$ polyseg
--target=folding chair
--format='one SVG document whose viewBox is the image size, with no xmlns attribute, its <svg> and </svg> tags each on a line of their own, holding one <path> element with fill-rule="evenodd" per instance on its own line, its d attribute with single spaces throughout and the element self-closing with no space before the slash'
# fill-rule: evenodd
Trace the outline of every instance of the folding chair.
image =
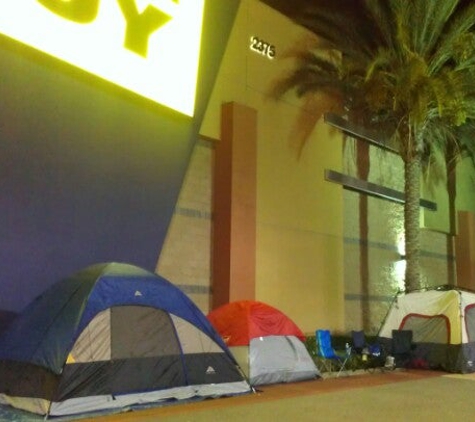
<svg viewBox="0 0 475 422">
<path fill-rule="evenodd" d="M 360 330 L 358 331 L 353 331 L 351 332 L 352 340 L 352 345 L 353 349 L 357 354 L 361 355 L 367 346 L 366 337 L 364 331 Z"/>
<path fill-rule="evenodd" d="M 361 360 L 364 369 L 370 372 L 375 372 L 373 371 L 377 368 L 384 370 L 383 363 L 382 350 L 380 345 L 376 343 L 370 345 L 367 341 L 366 336 L 363 330 L 354 330 L 351 332 L 352 342 L 352 348 L 355 354 L 359 356 Z"/>
<path fill-rule="evenodd" d="M 347 351 L 342 354 L 338 354 L 335 350 L 332 345 L 332 339 L 331 334 L 329 330 L 316 330 L 317 355 L 320 359 L 320 361 L 324 367 L 325 370 L 329 372 L 333 372 L 333 368 L 338 369 L 337 378 L 344 371 L 348 376 L 346 365 L 351 354 L 352 353 Z"/>
<path fill-rule="evenodd" d="M 392 349 L 391 353 L 394 358 L 395 367 L 406 367 L 410 365 L 413 356 L 413 352 L 414 346 L 412 341 L 413 337 L 413 333 L 412 330 L 392 330 Z"/>
</svg>

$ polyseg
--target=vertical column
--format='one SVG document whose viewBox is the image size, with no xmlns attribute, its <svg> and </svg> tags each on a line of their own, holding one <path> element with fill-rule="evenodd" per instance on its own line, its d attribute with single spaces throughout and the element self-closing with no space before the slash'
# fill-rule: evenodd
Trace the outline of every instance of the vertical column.
<svg viewBox="0 0 475 422">
<path fill-rule="evenodd" d="M 475 288 L 475 215 L 466 211 L 458 211 L 458 233 L 455 238 L 456 267 L 457 275 L 457 286 L 463 288 L 474 290 Z"/>
<path fill-rule="evenodd" d="M 221 139 L 218 143 L 215 150 L 213 209 L 213 225 L 212 282 L 212 309 L 232 301 L 245 299 L 253 300 L 255 296 L 256 229 L 256 177 L 257 155 L 256 145 L 257 137 L 257 111 L 249 107 L 232 102 L 223 104 L 221 112 Z"/>
</svg>

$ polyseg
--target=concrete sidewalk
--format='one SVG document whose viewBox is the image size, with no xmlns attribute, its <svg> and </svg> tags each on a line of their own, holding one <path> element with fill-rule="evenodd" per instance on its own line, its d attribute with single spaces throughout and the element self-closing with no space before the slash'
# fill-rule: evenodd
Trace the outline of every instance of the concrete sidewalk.
<svg viewBox="0 0 475 422">
<path fill-rule="evenodd" d="M 423 370 L 403 370 L 380 373 L 357 373 L 352 376 L 344 376 L 297 383 L 264 386 L 255 394 L 228 398 L 212 399 L 199 402 L 162 407 L 87 419 L 96 422 L 146 422 L 159 421 L 170 422 L 251 421 L 268 422 L 289 421 L 293 422 L 308 421 L 332 421 L 336 420 L 367 421 L 445 421 L 471 419 L 475 416 L 475 402 L 473 398 L 475 391 L 475 375 L 450 375 L 444 372 Z"/>
<path fill-rule="evenodd" d="M 205 422 L 221 421 L 232 422 L 257 421 L 261 422 L 340 421 L 344 419 L 355 421 L 426 421 L 445 421 L 472 420 L 475 414 L 475 374 L 448 374 L 444 372 L 423 370 L 398 370 L 381 373 L 349 372 L 351 376 L 329 377 L 326 373 L 324 379 L 294 383 L 263 386 L 254 394 L 167 405 L 159 407 L 148 407 L 124 413 L 97 415 L 93 417 L 51 418 L 52 421 L 129 422 Z M 0 421 L 29 422 L 44 420 L 41 416 L 29 414 L 9 408 L 4 408 L 0 415 Z"/>
</svg>

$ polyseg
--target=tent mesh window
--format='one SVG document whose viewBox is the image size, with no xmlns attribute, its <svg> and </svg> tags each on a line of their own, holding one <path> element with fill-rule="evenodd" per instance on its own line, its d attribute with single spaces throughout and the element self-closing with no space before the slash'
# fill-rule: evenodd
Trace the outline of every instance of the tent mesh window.
<svg viewBox="0 0 475 422">
<path fill-rule="evenodd" d="M 443 344 L 448 344 L 450 339 L 450 335 L 449 322 L 446 316 L 440 315 L 431 316 L 414 314 L 408 314 L 401 323 L 400 330 L 412 330 L 413 334 L 413 341 L 417 343 L 423 343 L 425 342 Z"/>
<path fill-rule="evenodd" d="M 466 329 L 469 343 L 470 342 L 474 342 L 475 340 L 475 304 L 472 304 L 465 307 L 465 319 Z"/>
<path fill-rule="evenodd" d="M 171 319 L 168 313 L 162 310 L 149 307 L 139 306 L 122 306 L 112 308 L 111 331 L 112 359 L 143 358 L 162 356 L 175 356 L 180 354 L 180 348 Z"/>
</svg>

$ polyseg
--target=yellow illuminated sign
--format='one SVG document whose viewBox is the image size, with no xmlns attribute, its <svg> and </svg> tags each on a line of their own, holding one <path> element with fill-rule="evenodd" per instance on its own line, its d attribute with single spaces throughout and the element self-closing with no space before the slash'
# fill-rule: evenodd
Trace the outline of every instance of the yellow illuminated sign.
<svg viewBox="0 0 475 422">
<path fill-rule="evenodd" d="M 0 2 L 0 32 L 12 38 L 65 61 L 152 100 L 190 116 L 193 115 L 198 68 L 204 0 L 9 0 Z"/>
</svg>

